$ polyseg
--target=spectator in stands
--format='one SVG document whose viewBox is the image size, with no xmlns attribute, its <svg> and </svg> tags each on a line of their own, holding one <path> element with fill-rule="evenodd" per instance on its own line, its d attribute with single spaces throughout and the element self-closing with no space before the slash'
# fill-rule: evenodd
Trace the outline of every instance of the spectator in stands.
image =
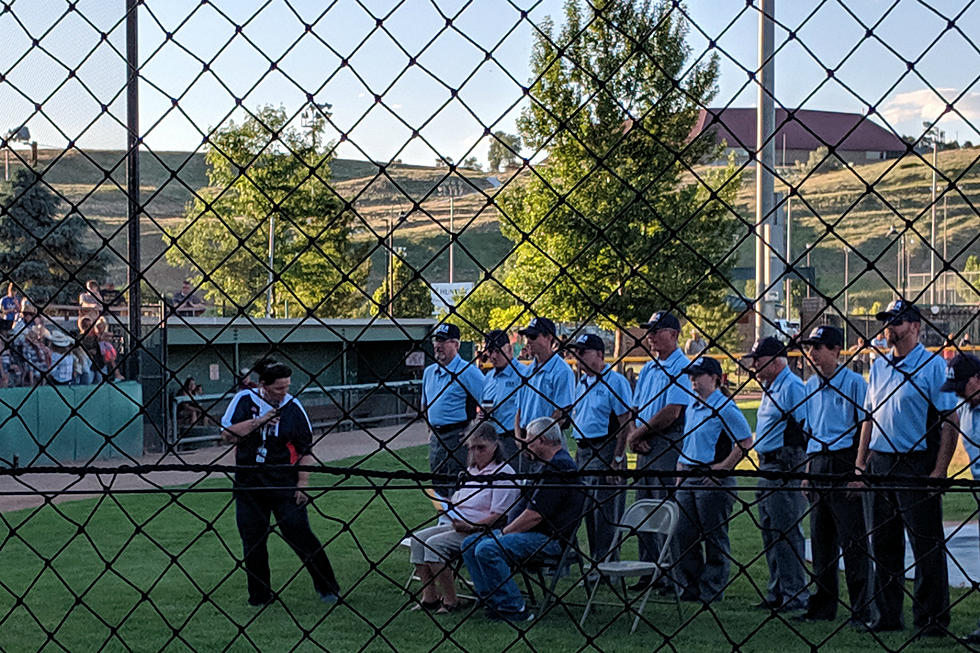
<svg viewBox="0 0 980 653">
<path fill-rule="evenodd" d="M 972 343 L 969 332 L 965 332 L 963 336 L 960 341 L 959 346 L 961 350 L 966 351 L 972 347 Z"/>
<path fill-rule="evenodd" d="M 235 392 L 248 389 L 258 389 L 258 384 L 253 380 L 252 371 L 248 368 L 242 368 L 240 371 L 239 377 L 236 383 Z"/>
<path fill-rule="evenodd" d="M 20 302 L 17 297 L 14 284 L 11 281 L 8 285 L 6 295 L 0 298 L 0 312 L 3 318 L 11 322 L 16 321 L 18 312 L 20 306 Z"/>
<path fill-rule="evenodd" d="M 559 424 L 552 417 L 542 417 L 529 422 L 520 440 L 529 454 L 541 463 L 543 475 L 525 488 L 524 508 L 503 528 L 469 536 L 462 544 L 463 557 L 470 574 L 476 594 L 484 603 L 491 619 L 512 622 L 531 621 L 534 616 L 527 608 L 513 576 L 512 567 L 538 556 L 553 557 L 560 555 L 562 546 L 571 541 L 580 521 L 584 496 L 578 480 L 548 474 L 566 474 L 577 470 L 564 445 L 564 438 Z"/>
<path fill-rule="evenodd" d="M 310 500 L 305 490 L 309 481 L 309 472 L 296 470 L 293 465 L 313 465 L 316 461 L 312 454 L 312 429 L 307 414 L 298 399 L 289 394 L 292 369 L 274 360 L 264 360 L 254 365 L 260 381 L 259 390 L 243 390 L 235 395 L 222 419 L 222 436 L 225 442 L 235 445 L 236 465 L 249 467 L 235 471 L 234 487 L 237 526 L 242 540 L 250 606 L 269 605 L 276 596 L 271 586 L 267 541 L 270 530 L 270 516 L 274 513 L 279 531 L 310 573 L 316 591 L 323 603 L 336 603 L 339 598 L 339 587 L 324 549 L 310 528 L 306 507 Z"/>
<path fill-rule="evenodd" d="M 177 414 L 178 420 L 190 426 L 194 426 L 200 423 L 204 412 L 201 406 L 195 399 L 196 396 L 203 394 L 203 390 L 202 386 L 198 385 L 193 376 L 187 376 L 178 393 L 178 396 L 185 397 L 190 401 L 183 401 L 178 404 L 178 410 Z"/>
<path fill-rule="evenodd" d="M 955 334 L 950 333 L 947 337 L 941 351 L 941 354 L 944 361 L 948 363 L 958 354 L 955 339 Z"/>
<path fill-rule="evenodd" d="M 67 385 L 71 384 L 74 376 L 75 358 L 72 353 L 74 342 L 70 335 L 59 329 L 53 329 L 47 339 L 50 352 L 49 364 L 44 377 L 48 385 Z"/>
<path fill-rule="evenodd" d="M 102 315 L 104 308 L 103 298 L 97 281 L 93 280 L 88 280 L 85 285 L 86 290 L 79 295 L 78 300 L 80 308 L 80 315 L 84 315 L 97 319 Z"/>
<path fill-rule="evenodd" d="M 79 380 L 79 385 L 86 385 L 93 384 L 103 379 L 105 365 L 99 336 L 94 327 L 94 321 L 89 316 L 83 316 L 78 319 L 79 339 L 79 349 L 85 352 L 90 362 L 88 374 L 83 374 Z"/>
<path fill-rule="evenodd" d="M 19 385 L 32 386 L 40 382 L 42 373 L 48 369 L 50 362 L 50 351 L 45 344 L 45 340 L 50 334 L 46 327 L 43 317 L 39 316 L 37 309 L 28 299 L 24 298 L 21 305 L 19 320 L 14 326 L 14 348 L 18 356 L 18 363 L 22 372 Z"/>
<path fill-rule="evenodd" d="M 172 299 L 172 304 L 177 315 L 195 317 L 201 315 L 205 309 L 204 303 L 200 301 L 193 289 L 190 279 L 185 279 L 182 284 L 180 291 L 174 293 Z"/>
<path fill-rule="evenodd" d="M 722 599 L 729 577 L 731 554 L 728 526 L 735 497 L 735 477 L 720 478 L 709 475 L 714 470 L 732 470 L 752 446 L 752 430 L 741 411 L 722 385 L 722 369 L 719 361 L 709 357 L 700 357 L 684 369 L 697 396 L 685 409 L 682 447 L 677 466 L 678 471 L 695 470 L 706 472 L 705 476 L 679 479 L 676 500 L 681 513 L 676 532 L 679 556 L 676 574 L 682 599 L 708 603 Z"/>
<path fill-rule="evenodd" d="M 450 564 L 459 556 L 462 543 L 468 536 L 501 526 L 508 512 L 519 498 L 519 488 L 512 482 L 499 482 L 471 482 L 458 489 L 448 502 L 449 508 L 445 515 L 449 521 L 413 533 L 411 543 L 411 561 L 422 584 L 420 607 L 441 614 L 455 611 L 462 606 L 455 589 L 455 575 Z M 503 451 L 499 445 L 499 437 L 491 422 L 481 422 L 470 430 L 464 441 L 468 454 L 467 473 L 473 476 L 488 477 L 497 474 L 513 474 L 514 470 L 505 460 Z"/>
<path fill-rule="evenodd" d="M 14 352 L 12 324 L 9 320 L 0 320 L 0 387 L 13 387 L 19 384 L 20 370 L 16 363 L 16 357 Z"/>
<path fill-rule="evenodd" d="M 701 335 L 697 329 L 692 329 L 690 336 L 685 343 L 684 348 L 684 354 L 691 356 L 697 356 L 706 349 L 708 343 Z"/>
<path fill-rule="evenodd" d="M 121 380 L 124 378 L 122 373 L 117 364 L 118 352 L 113 342 L 113 338 L 107 322 L 104 317 L 100 317 L 95 323 L 93 328 L 98 338 L 99 345 L 104 365 L 102 371 L 103 378 L 106 380 Z"/>
</svg>

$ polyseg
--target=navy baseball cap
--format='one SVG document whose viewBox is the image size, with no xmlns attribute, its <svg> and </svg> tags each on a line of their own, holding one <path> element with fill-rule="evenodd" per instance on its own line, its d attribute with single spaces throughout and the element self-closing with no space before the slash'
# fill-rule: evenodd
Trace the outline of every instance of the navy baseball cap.
<svg viewBox="0 0 980 653">
<path fill-rule="evenodd" d="M 887 324 L 897 321 L 902 321 L 921 322 L 921 314 L 919 310 L 913 303 L 906 300 L 898 299 L 891 302 L 885 311 L 877 312 L 876 319 Z"/>
<path fill-rule="evenodd" d="M 519 335 L 536 337 L 543 334 L 548 334 L 553 336 L 557 335 L 555 324 L 549 319 L 545 317 L 535 317 L 529 322 L 528 326 L 518 331 Z"/>
<path fill-rule="evenodd" d="M 567 345 L 569 349 L 581 351 L 588 350 L 595 350 L 600 352 L 604 352 L 605 346 L 603 341 L 599 336 L 592 334 L 583 334 Z"/>
<path fill-rule="evenodd" d="M 829 348 L 838 347 L 843 347 L 844 341 L 843 331 L 835 326 L 829 325 L 821 325 L 814 328 L 808 336 L 800 341 L 800 344 L 813 346 L 824 345 Z"/>
<path fill-rule="evenodd" d="M 963 391 L 968 380 L 974 376 L 980 374 L 980 359 L 973 355 L 969 354 L 959 354 L 949 361 L 946 373 L 946 380 L 941 387 L 941 391 L 946 392 L 954 392 L 958 393 Z"/>
<path fill-rule="evenodd" d="M 640 324 L 639 326 L 649 331 L 663 329 L 672 329 L 677 331 L 681 330 L 680 322 L 673 314 L 667 311 L 657 311 L 651 315 L 648 321 Z"/>
<path fill-rule="evenodd" d="M 773 336 L 769 336 L 757 340 L 753 345 L 750 351 L 746 354 L 745 359 L 754 359 L 767 356 L 784 356 L 788 353 L 785 344 Z"/>
<path fill-rule="evenodd" d="M 684 374 L 692 375 L 709 374 L 715 375 L 721 377 L 723 373 L 721 365 L 716 359 L 708 357 L 699 357 L 683 370 Z"/>
<path fill-rule="evenodd" d="M 505 331 L 497 329 L 486 332 L 484 340 L 484 347 L 488 350 L 499 350 L 506 345 L 510 343 L 509 337 Z"/>
<path fill-rule="evenodd" d="M 433 330 L 432 335 L 433 338 L 441 340 L 448 340 L 452 339 L 459 340 L 461 336 L 458 326 L 448 323 L 442 323 Z"/>
</svg>

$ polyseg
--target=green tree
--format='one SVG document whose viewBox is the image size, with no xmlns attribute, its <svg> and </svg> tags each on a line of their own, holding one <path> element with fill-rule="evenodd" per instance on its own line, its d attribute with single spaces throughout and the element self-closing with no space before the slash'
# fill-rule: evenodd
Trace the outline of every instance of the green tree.
<svg viewBox="0 0 980 653">
<path fill-rule="evenodd" d="M 463 340 L 482 342 L 484 335 L 491 329 L 513 330 L 516 325 L 522 325 L 530 319 L 525 310 L 498 280 L 491 278 L 480 283 L 468 294 L 457 301 L 455 308 L 456 319 L 453 321 L 459 325 Z M 441 318 L 446 318 L 444 313 Z"/>
<path fill-rule="evenodd" d="M 94 243 L 97 234 L 83 216 L 75 212 L 60 217 L 60 200 L 44 183 L 39 175 L 31 169 L 19 168 L 12 172 L 10 181 L 0 185 L 0 267 L 7 278 L 34 302 L 74 303 L 85 282 L 90 278 L 105 279 L 108 256 Z"/>
<path fill-rule="evenodd" d="M 506 284 L 537 311 L 555 319 L 631 325 L 648 316 L 653 308 L 719 302 L 725 293 L 738 229 L 744 227 L 731 208 L 740 184 L 732 162 L 720 171 L 694 173 L 693 164 L 719 151 L 708 135 L 690 140 L 700 109 L 716 94 L 717 58 L 691 66 L 685 38 L 688 27 L 671 3 L 599 0 L 583 11 L 575 0 L 568 0 L 565 25 L 557 36 L 550 20 L 545 22 L 531 54 L 531 102 L 517 121 L 526 147 L 547 151 L 547 159 L 525 183 L 502 193 L 502 233 L 515 242 L 514 269 Z"/>
<path fill-rule="evenodd" d="M 503 131 L 495 131 L 488 150 L 488 163 L 490 172 L 495 172 L 499 171 L 502 165 L 506 167 L 516 162 L 521 145 L 521 137 L 517 135 L 509 134 Z"/>
<path fill-rule="evenodd" d="M 205 156 L 210 186 L 198 191 L 181 224 L 164 237 L 169 245 L 165 256 L 172 265 L 191 265 L 204 280 L 208 298 L 217 302 L 229 300 L 242 312 L 259 315 L 265 312 L 268 283 L 268 243 L 271 218 L 274 238 L 274 307 L 286 298 L 301 305 L 306 313 L 334 317 L 354 316 L 368 300 L 362 290 L 370 267 L 366 255 L 369 244 L 354 244 L 354 215 L 329 185 L 331 144 L 323 141 L 324 120 L 314 120 L 308 131 L 291 127 L 284 108 L 265 106 L 239 124 L 233 121 L 218 130 L 211 140 Z"/>
<path fill-rule="evenodd" d="M 401 318 L 419 318 L 430 317 L 434 310 L 429 287 L 418 272 L 405 263 L 405 248 L 396 248 L 390 273 L 393 278 L 393 283 L 389 284 L 388 275 L 373 294 L 373 313 L 382 317 Z M 389 285 L 393 288 L 394 293 L 389 293 Z"/>
</svg>

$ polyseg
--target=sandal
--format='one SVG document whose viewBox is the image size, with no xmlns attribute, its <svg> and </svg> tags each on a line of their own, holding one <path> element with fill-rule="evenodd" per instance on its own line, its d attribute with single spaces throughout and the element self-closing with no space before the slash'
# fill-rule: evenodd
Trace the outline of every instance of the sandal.
<svg viewBox="0 0 980 653">
<path fill-rule="evenodd" d="M 431 612 L 441 608 L 442 604 L 441 600 L 437 599 L 432 601 L 419 601 L 408 611 L 412 612 L 421 611 Z"/>
</svg>

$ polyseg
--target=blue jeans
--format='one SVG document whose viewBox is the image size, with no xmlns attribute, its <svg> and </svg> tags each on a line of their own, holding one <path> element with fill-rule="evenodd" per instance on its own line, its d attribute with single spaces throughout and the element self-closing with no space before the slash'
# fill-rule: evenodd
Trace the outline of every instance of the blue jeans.
<svg viewBox="0 0 980 653">
<path fill-rule="evenodd" d="M 521 563 L 536 555 L 557 555 L 560 551 L 559 543 L 545 534 L 532 532 L 503 534 L 496 529 L 489 533 L 471 535 L 462 543 L 462 554 L 478 597 L 500 613 L 518 613 L 524 610 L 524 601 L 512 574 L 511 567 Z"/>
</svg>

